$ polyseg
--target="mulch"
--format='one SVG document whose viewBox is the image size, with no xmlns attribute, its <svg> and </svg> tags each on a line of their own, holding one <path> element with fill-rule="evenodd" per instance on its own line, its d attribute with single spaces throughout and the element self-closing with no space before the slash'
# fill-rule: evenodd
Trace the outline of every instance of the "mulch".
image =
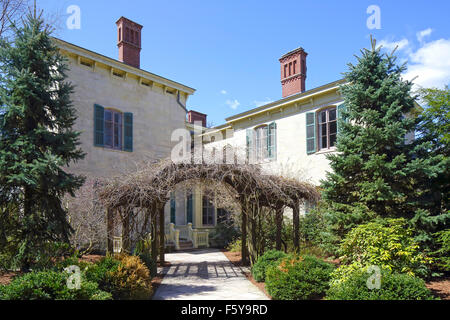
<svg viewBox="0 0 450 320">
<path fill-rule="evenodd" d="M 432 279 L 433 280 L 427 282 L 426 284 L 427 288 L 431 290 L 433 294 L 443 300 L 450 300 L 450 277 L 444 277 L 446 278 L 442 278 Z"/>
<path fill-rule="evenodd" d="M 225 249 L 221 250 L 234 266 L 239 267 L 245 266 L 242 264 L 241 253 L 239 252 L 232 252 Z M 267 292 L 265 288 L 265 283 L 263 282 L 258 282 L 255 280 L 250 272 L 243 272 L 246 278 L 253 284 L 257 287 L 270 299 L 272 299 L 272 298 Z"/>
</svg>

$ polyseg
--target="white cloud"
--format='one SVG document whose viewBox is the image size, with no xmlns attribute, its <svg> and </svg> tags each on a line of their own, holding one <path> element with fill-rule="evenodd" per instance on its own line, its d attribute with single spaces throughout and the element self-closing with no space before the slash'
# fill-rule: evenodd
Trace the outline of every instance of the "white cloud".
<svg viewBox="0 0 450 320">
<path fill-rule="evenodd" d="M 253 101 L 253 102 L 256 107 L 259 107 L 265 105 L 274 101 L 273 99 L 266 97 L 265 99 L 261 101 L 256 101 L 258 100 Z"/>
<path fill-rule="evenodd" d="M 416 37 L 417 35 L 417 40 L 420 42 L 422 42 L 425 37 L 431 35 L 431 34 L 433 30 L 430 28 L 428 28 L 419 32 L 417 32 Z"/>
<path fill-rule="evenodd" d="M 406 79 L 410 80 L 417 77 L 413 82 L 417 85 L 425 87 L 439 87 L 441 88 L 450 83 L 450 39 L 441 39 L 426 43 L 416 51 L 409 54 L 409 60 L 408 69 L 404 76 Z"/>
<path fill-rule="evenodd" d="M 235 100 L 227 100 L 226 103 L 230 108 L 234 110 L 237 109 L 240 104 L 238 101 L 239 100 L 233 99 Z"/>
<path fill-rule="evenodd" d="M 379 43 L 380 46 L 389 51 L 391 51 L 395 49 L 397 46 L 397 51 L 408 49 L 410 44 L 408 40 L 404 38 L 403 40 L 397 41 L 381 40 Z"/>
<path fill-rule="evenodd" d="M 227 92 L 226 90 L 221 90 L 220 93 L 224 95 L 228 93 Z"/>
</svg>

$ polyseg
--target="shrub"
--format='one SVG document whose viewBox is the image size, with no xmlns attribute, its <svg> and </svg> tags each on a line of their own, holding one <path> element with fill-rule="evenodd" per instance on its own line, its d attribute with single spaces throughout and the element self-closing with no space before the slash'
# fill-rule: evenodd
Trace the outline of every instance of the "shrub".
<svg viewBox="0 0 450 320">
<path fill-rule="evenodd" d="M 381 269 L 381 285 L 380 289 L 369 289 L 367 282 L 371 274 L 367 272 L 367 266 L 361 268 L 357 268 L 348 273 L 347 276 L 339 281 L 333 281 L 327 293 L 326 299 L 331 300 L 429 300 L 433 298 L 429 290 L 426 288 L 425 283 L 422 279 L 406 274 L 392 272 L 387 269 Z"/>
<path fill-rule="evenodd" d="M 117 270 L 121 261 L 117 260 L 110 256 L 106 256 L 96 263 L 94 264 L 90 264 L 85 270 L 84 274 L 87 280 L 98 283 L 100 288 L 105 291 L 112 292 L 111 279 L 111 274 Z"/>
<path fill-rule="evenodd" d="M 435 234 L 436 242 L 439 248 L 432 253 L 435 258 L 437 267 L 444 271 L 450 271 L 450 229 L 449 229 L 438 232 Z"/>
<path fill-rule="evenodd" d="M 241 250 L 242 242 L 240 238 L 237 238 L 229 244 L 227 248 L 228 251 L 233 252 L 240 252 Z"/>
<path fill-rule="evenodd" d="M 302 300 L 320 298 L 328 288 L 328 283 L 332 272 L 334 268 L 331 264 L 325 262 L 313 256 L 302 256 L 298 257 L 285 257 L 278 266 L 269 267 L 266 273 L 266 288 L 268 292 L 274 299 L 281 300 Z"/>
<path fill-rule="evenodd" d="M 283 251 L 271 250 L 263 254 L 256 262 L 252 267 L 252 274 L 255 280 L 262 283 L 265 279 L 266 273 L 267 268 L 271 266 L 278 265 L 281 259 L 286 257 L 286 255 Z"/>
<path fill-rule="evenodd" d="M 144 239 L 139 241 L 138 240 L 136 247 L 134 251 L 134 255 L 138 256 L 141 260 L 146 266 L 149 270 L 152 277 L 156 275 L 157 270 L 157 266 L 155 265 L 151 256 L 151 240 L 149 239 Z"/>
<path fill-rule="evenodd" d="M 413 239 L 412 230 L 407 227 L 407 223 L 405 219 L 378 219 L 373 222 L 357 226 L 348 233 L 341 244 L 340 251 L 343 254 L 342 259 L 343 264 L 349 264 L 357 262 L 363 266 L 375 265 L 379 266 L 383 266 L 393 271 L 405 273 L 412 275 L 426 276 L 428 271 L 427 264 L 429 261 L 423 254 L 419 252 L 419 245 Z"/>
<path fill-rule="evenodd" d="M 98 283 L 82 280 L 80 289 L 68 289 L 67 284 L 68 274 L 64 272 L 50 271 L 42 271 L 40 272 L 32 272 L 16 278 L 7 286 L 0 286 L 0 299 L 3 300 L 107 300 L 111 299 L 111 295 L 98 289 Z"/>
<path fill-rule="evenodd" d="M 148 269 L 140 259 L 136 256 L 130 256 L 122 255 L 117 257 L 120 263 L 115 271 L 109 272 L 107 273 L 109 286 L 114 299 L 137 300 L 150 299 L 152 291 L 150 273 Z"/>
<path fill-rule="evenodd" d="M 232 241 L 240 235 L 240 233 L 236 227 L 231 223 L 227 221 L 226 222 L 222 222 L 218 223 L 216 227 L 211 233 L 209 237 L 218 247 L 223 248 L 227 247 Z"/>
</svg>

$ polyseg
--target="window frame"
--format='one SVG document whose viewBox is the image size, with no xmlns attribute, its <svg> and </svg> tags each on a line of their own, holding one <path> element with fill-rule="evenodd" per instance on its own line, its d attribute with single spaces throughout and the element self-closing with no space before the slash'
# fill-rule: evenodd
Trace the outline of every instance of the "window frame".
<svg viewBox="0 0 450 320">
<path fill-rule="evenodd" d="M 215 207 L 213 203 L 207 195 L 202 195 L 202 226 L 215 226 L 216 221 L 215 212 Z M 206 224 L 205 221 L 205 209 L 206 211 Z M 206 207 L 205 204 L 205 200 L 208 205 Z M 208 219 L 211 218 L 211 221 Z"/>
<path fill-rule="evenodd" d="M 118 109 L 110 108 L 104 108 L 104 141 L 103 146 L 104 148 L 119 151 L 123 151 L 124 143 L 124 113 Z M 111 127 L 112 135 L 111 134 L 112 145 L 108 145 L 106 142 L 107 132 L 107 121 L 111 123 Z M 117 136 L 120 138 L 117 146 L 115 142 L 116 140 L 116 126 L 115 117 L 116 115 L 120 116 L 117 128 L 118 132 Z M 106 118 L 107 112 L 111 113 L 111 120 L 109 121 Z"/>
<path fill-rule="evenodd" d="M 316 146 L 316 152 L 325 151 L 336 150 L 337 134 L 338 134 L 337 129 L 338 113 L 337 106 L 327 106 L 316 111 L 316 118 L 315 116 L 317 141 Z M 327 146 L 322 148 L 322 139 L 323 137 L 321 128 L 325 123 L 326 130 L 326 140 Z M 334 133 L 330 135 L 330 124 L 335 123 L 336 128 Z M 330 121 L 329 116 L 331 110 L 335 110 L 335 119 Z M 320 116 L 325 112 L 326 117 L 325 122 L 320 122 Z M 335 136 L 334 144 L 335 145 L 331 146 L 331 135 Z"/>
</svg>

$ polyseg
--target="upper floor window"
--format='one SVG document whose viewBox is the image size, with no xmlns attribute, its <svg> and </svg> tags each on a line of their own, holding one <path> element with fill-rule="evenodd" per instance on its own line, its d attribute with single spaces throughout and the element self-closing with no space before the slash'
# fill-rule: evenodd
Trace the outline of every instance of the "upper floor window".
<svg viewBox="0 0 450 320">
<path fill-rule="evenodd" d="M 108 109 L 96 104 L 94 107 L 94 145 L 100 147 L 131 152 L 133 151 L 133 114 L 128 112 L 123 113 L 114 109 Z"/>
<path fill-rule="evenodd" d="M 319 146 L 320 150 L 324 149 L 328 149 L 334 147 L 336 143 L 337 131 L 337 113 L 336 108 L 329 108 L 318 113 L 318 120 Z"/>
<path fill-rule="evenodd" d="M 276 124 L 277 123 L 273 122 L 268 125 L 264 125 L 257 127 L 253 129 L 247 129 L 247 160 L 250 162 L 260 162 L 266 160 L 272 160 L 276 159 Z"/>
<path fill-rule="evenodd" d="M 342 104 L 337 107 L 331 107 L 314 112 L 310 112 L 306 113 L 306 148 L 308 154 L 314 153 L 321 150 L 329 150 L 334 148 L 337 142 L 338 128 L 338 118 L 345 106 Z"/>
</svg>

